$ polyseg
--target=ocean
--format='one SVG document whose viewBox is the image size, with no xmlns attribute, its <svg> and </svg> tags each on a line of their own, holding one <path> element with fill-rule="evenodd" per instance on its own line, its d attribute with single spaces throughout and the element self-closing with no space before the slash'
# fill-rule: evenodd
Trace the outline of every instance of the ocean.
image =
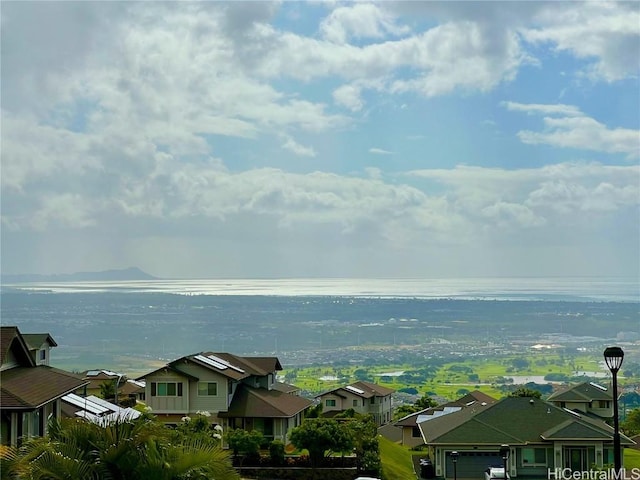
<svg viewBox="0 0 640 480">
<path fill-rule="evenodd" d="M 277 355 L 285 365 L 306 362 L 371 361 L 383 351 L 392 358 L 394 351 L 417 351 L 434 342 L 464 343 L 553 342 L 562 341 L 567 344 L 640 339 L 640 289 L 638 279 L 622 278 L 509 278 L 469 279 L 267 279 L 167 280 L 118 282 L 78 282 L 2 285 L 0 310 L 2 325 L 17 325 L 23 333 L 49 332 L 59 345 L 52 353 L 52 364 L 72 370 L 108 368 L 140 373 L 184 355 L 207 350 L 232 352 L 241 355 Z"/>
</svg>

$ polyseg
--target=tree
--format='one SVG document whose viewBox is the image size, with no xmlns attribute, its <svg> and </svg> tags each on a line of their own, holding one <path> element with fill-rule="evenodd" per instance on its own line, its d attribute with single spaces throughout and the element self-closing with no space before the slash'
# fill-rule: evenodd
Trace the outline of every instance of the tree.
<svg viewBox="0 0 640 480">
<path fill-rule="evenodd" d="M 434 407 L 438 405 L 436 401 L 431 398 L 428 394 L 425 394 L 411 405 L 402 405 L 394 410 L 394 414 L 393 416 L 394 420 L 397 420 L 413 413 L 415 413 L 425 409 Z"/>
<path fill-rule="evenodd" d="M 368 370 L 360 368 L 361 369 L 357 369 L 353 372 L 353 376 L 354 376 L 356 380 L 363 381 L 372 381 L 374 377 L 370 374 Z"/>
<path fill-rule="evenodd" d="M 351 432 L 352 437 L 354 440 L 354 453 L 356 454 L 358 465 L 358 470 L 363 471 L 376 476 L 379 474 L 381 466 L 379 452 L 379 445 L 377 435 L 377 427 L 371 415 L 357 415 L 347 424 Z"/>
<path fill-rule="evenodd" d="M 309 408 L 306 412 L 306 418 L 319 418 L 322 413 L 323 409 L 323 405 L 321 401 L 314 406 Z"/>
<path fill-rule="evenodd" d="M 253 460 L 259 457 L 260 446 L 263 441 L 263 434 L 256 430 L 249 431 L 241 429 L 232 429 L 227 434 L 227 439 L 229 446 L 233 451 L 235 456 L 242 455 Z"/>
<path fill-rule="evenodd" d="M 332 419 L 327 419 L 320 418 L 316 419 L 306 419 L 300 426 L 293 429 L 290 436 L 291 442 L 299 449 L 308 449 L 309 455 L 312 466 L 319 466 L 326 455 L 330 455 L 335 452 L 343 452 L 350 451 L 354 445 L 354 440 L 351 431 L 343 425 Z"/>
<path fill-rule="evenodd" d="M 519 387 L 508 395 L 510 397 L 528 397 L 541 399 L 541 393 L 540 391 L 525 387 Z"/>
<path fill-rule="evenodd" d="M 228 453 L 213 441 L 185 436 L 172 438 L 171 430 L 144 415 L 133 421 L 117 420 L 105 425 L 100 425 L 81 419 L 71 419 L 53 420 L 50 424 L 48 437 L 35 438 L 26 442 L 20 453 L 26 469 L 20 478 L 26 480 L 56 480 L 60 479 L 87 480 L 141 480 L 153 478 L 159 480 L 180 480 L 186 478 L 215 478 L 219 480 L 234 480 L 240 478 L 230 463 Z"/>
<path fill-rule="evenodd" d="M 106 400 L 115 398 L 116 390 L 116 380 L 114 379 L 103 382 L 100 386 L 100 397 Z"/>
<path fill-rule="evenodd" d="M 629 436 L 632 436 L 640 433 L 640 408 L 636 408 L 628 413 L 625 420 L 621 423 L 621 427 L 625 434 Z"/>
<path fill-rule="evenodd" d="M 528 360 L 521 358 L 515 358 L 511 360 L 511 363 L 514 369 L 518 370 L 522 370 L 526 369 L 530 367 L 530 363 Z"/>
<path fill-rule="evenodd" d="M 415 402 L 415 406 L 421 409 L 431 408 L 437 406 L 437 402 L 427 395 L 425 394 Z"/>
</svg>

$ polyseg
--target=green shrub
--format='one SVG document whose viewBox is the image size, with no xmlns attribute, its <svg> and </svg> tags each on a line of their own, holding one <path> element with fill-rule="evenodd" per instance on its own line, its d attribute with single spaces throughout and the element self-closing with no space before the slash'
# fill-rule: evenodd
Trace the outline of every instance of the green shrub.
<svg viewBox="0 0 640 480">
<path fill-rule="evenodd" d="M 269 448 L 269 452 L 271 461 L 274 466 L 280 466 L 284 464 L 285 460 L 285 446 L 283 442 L 278 440 L 275 440 L 270 443 Z"/>
</svg>

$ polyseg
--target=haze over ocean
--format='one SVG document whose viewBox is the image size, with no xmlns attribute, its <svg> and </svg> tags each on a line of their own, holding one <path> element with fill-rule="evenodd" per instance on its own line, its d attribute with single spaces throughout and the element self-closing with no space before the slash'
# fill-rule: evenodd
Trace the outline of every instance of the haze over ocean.
<svg viewBox="0 0 640 480">
<path fill-rule="evenodd" d="M 201 351 L 225 351 L 245 355 L 278 355 L 284 364 L 300 362 L 301 352 L 337 351 L 335 358 L 342 352 L 364 346 L 417 349 L 437 338 L 453 343 L 471 338 L 481 344 L 513 337 L 530 338 L 533 345 L 539 338 L 564 338 L 576 336 L 587 344 L 640 336 L 640 299 L 637 278 L 471 278 L 463 279 L 292 279 L 258 280 L 236 279 L 22 284 L 2 287 L 2 325 L 17 325 L 25 333 L 50 332 L 59 345 L 53 352 L 53 365 L 74 369 L 107 368 L 143 372 L 153 365 Z"/>
<path fill-rule="evenodd" d="M 14 285 L 5 287 L 23 291 L 56 293 L 93 292 L 166 293 L 188 295 L 342 296 L 377 297 L 452 298 L 474 300 L 555 300 L 640 302 L 640 279 L 632 277 L 496 277 L 490 278 L 455 278 L 433 279 L 401 278 L 309 278 L 269 279 L 194 279 L 97 282 L 46 282 Z"/>
</svg>

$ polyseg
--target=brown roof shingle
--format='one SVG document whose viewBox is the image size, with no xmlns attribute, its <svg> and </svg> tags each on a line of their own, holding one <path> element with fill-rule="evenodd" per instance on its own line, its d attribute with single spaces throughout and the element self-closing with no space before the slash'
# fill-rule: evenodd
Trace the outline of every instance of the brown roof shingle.
<svg viewBox="0 0 640 480">
<path fill-rule="evenodd" d="M 0 372 L 0 385 L 2 405 L 2 409 L 15 409 L 36 408 L 77 389 L 89 383 L 72 374 L 55 368 L 43 365 L 35 367 L 18 367 Z"/>
<path fill-rule="evenodd" d="M 241 385 L 235 394 L 227 412 L 219 412 L 221 417 L 237 417 L 278 418 L 288 418 L 293 416 L 312 405 L 311 401 L 302 397 L 285 393 L 277 390 L 257 389 L 249 387 L 245 385 Z"/>
</svg>

